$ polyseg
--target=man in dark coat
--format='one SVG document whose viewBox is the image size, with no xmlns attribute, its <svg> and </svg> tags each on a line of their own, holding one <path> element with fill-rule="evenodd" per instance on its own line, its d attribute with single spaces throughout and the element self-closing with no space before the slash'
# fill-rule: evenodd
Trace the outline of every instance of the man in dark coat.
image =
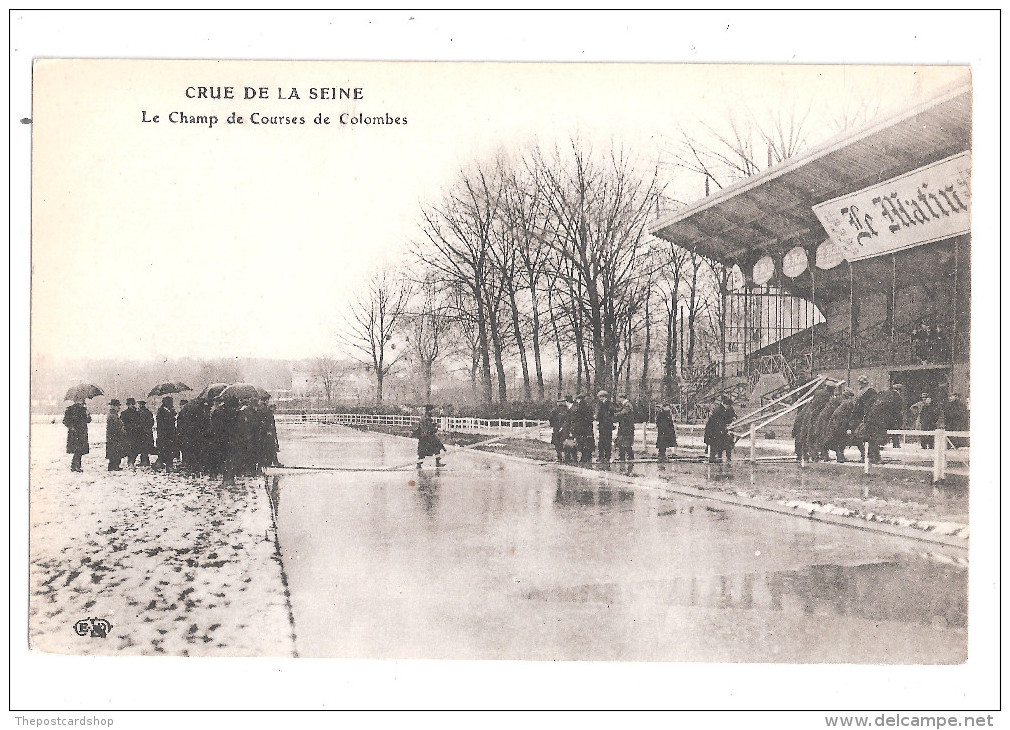
<svg viewBox="0 0 1010 730">
<path fill-rule="evenodd" d="M 602 390 L 597 393 L 596 418 L 598 425 L 598 455 L 600 463 L 609 463 L 611 459 L 614 425 L 614 408 L 607 391 Z"/>
<path fill-rule="evenodd" d="M 209 399 L 206 407 L 207 419 L 207 438 L 204 451 L 205 469 L 210 476 L 215 477 L 221 474 L 223 466 L 226 440 L 222 429 L 219 412 L 224 405 L 220 399 Z"/>
<path fill-rule="evenodd" d="M 418 440 L 417 455 L 418 455 L 417 468 L 420 469 L 423 465 L 423 460 L 428 456 L 434 455 L 436 458 L 435 467 L 445 466 L 441 461 L 440 452 L 446 450 L 437 435 L 437 427 L 433 418 L 434 405 L 428 404 L 418 426 L 413 433 Z"/>
<path fill-rule="evenodd" d="M 729 424 L 736 420 L 736 415 L 731 399 L 727 396 L 723 396 L 721 400 L 716 404 L 706 423 L 704 441 L 708 447 L 710 462 L 720 462 L 724 453 L 727 463 L 731 462 L 731 456 L 734 440 L 728 429 Z"/>
<path fill-rule="evenodd" d="M 551 413 L 549 419 L 552 430 L 552 435 L 551 442 L 556 452 L 557 459 L 560 464 L 564 461 L 564 442 L 568 436 L 569 420 L 569 408 L 565 400 L 559 398 L 556 407 Z"/>
<path fill-rule="evenodd" d="M 575 399 L 575 404 L 572 410 L 571 430 L 579 456 L 580 463 L 590 463 L 595 445 L 593 430 L 593 407 L 587 395 L 578 395 Z"/>
<path fill-rule="evenodd" d="M 127 398 L 126 404 L 127 406 L 120 416 L 126 431 L 128 446 L 126 457 L 126 462 L 129 467 L 134 468 L 138 456 L 141 452 L 143 443 L 142 418 L 136 406 L 135 398 Z"/>
<path fill-rule="evenodd" d="M 932 396 L 927 396 L 919 413 L 919 429 L 925 431 L 932 431 L 936 429 L 940 414 L 940 408 Z M 920 446 L 924 449 L 930 449 L 934 447 L 934 436 L 920 436 Z"/>
<path fill-rule="evenodd" d="M 797 410 L 793 424 L 791 434 L 794 440 L 794 450 L 797 463 L 805 460 L 806 447 L 805 438 L 807 428 L 807 424 L 811 408 L 811 403 L 807 402 Z"/>
<path fill-rule="evenodd" d="M 968 431 L 970 415 L 967 406 L 961 399 L 959 393 L 951 393 L 944 410 L 944 421 L 945 429 L 949 431 Z M 967 437 L 953 436 L 949 438 L 955 449 L 967 446 L 969 441 Z"/>
<path fill-rule="evenodd" d="M 177 436 L 181 457 L 182 467 L 194 471 L 198 469 L 196 456 L 197 446 L 197 434 L 195 418 L 198 405 L 196 400 L 192 401 L 187 400 L 181 403 L 176 422 Z"/>
<path fill-rule="evenodd" d="M 886 431 L 900 428 L 902 424 L 904 405 L 901 393 L 904 385 L 896 384 L 890 390 L 879 393 L 869 408 L 864 420 L 865 426 L 865 438 L 868 445 L 868 455 L 871 463 L 881 463 L 880 446 L 890 440 Z"/>
<path fill-rule="evenodd" d="M 828 432 L 830 420 L 842 400 L 840 388 L 835 394 L 830 396 L 827 402 L 816 418 L 813 426 L 810 431 L 810 447 L 817 457 L 815 460 L 829 460 L 828 447 Z"/>
<path fill-rule="evenodd" d="M 223 472 L 223 485 L 233 485 L 236 473 L 240 470 L 241 452 L 238 424 L 240 403 L 236 397 L 229 395 L 222 403 L 213 409 L 211 416 L 214 448 L 213 452 L 212 475 Z"/>
<path fill-rule="evenodd" d="M 855 397 L 855 403 L 850 418 L 850 429 L 852 433 L 854 443 L 859 450 L 861 462 L 865 457 L 864 444 L 867 435 L 865 419 L 870 407 L 876 399 L 877 391 L 869 385 L 869 380 L 867 376 L 861 374 L 857 379 L 857 389 Z"/>
<path fill-rule="evenodd" d="M 811 462 L 820 461 L 820 452 L 817 441 L 816 428 L 819 416 L 829 402 L 831 395 L 830 386 L 822 385 L 815 391 L 805 423 L 805 431 L 803 435 L 804 451 L 805 458 Z"/>
<path fill-rule="evenodd" d="M 167 472 L 172 471 L 173 464 L 179 449 L 174 402 L 172 396 L 165 396 L 156 416 L 157 432 L 157 445 L 158 457 L 154 465 L 155 470 L 163 466 Z"/>
<path fill-rule="evenodd" d="M 125 426 L 119 414 L 121 403 L 118 399 L 112 399 L 109 404 L 109 411 L 106 422 L 106 457 L 108 461 L 108 471 L 120 471 L 122 459 L 128 454 L 130 447 Z"/>
<path fill-rule="evenodd" d="M 827 449 L 835 451 L 837 463 L 842 463 L 846 461 L 844 454 L 846 448 L 851 444 L 850 423 L 855 404 L 854 392 L 846 388 L 842 393 L 841 399 L 835 410 L 830 417 L 827 428 L 826 439 Z"/>
<path fill-rule="evenodd" d="M 155 420 L 154 415 L 147 406 L 146 401 L 138 401 L 138 412 L 140 421 L 141 447 L 138 463 L 143 466 L 150 466 L 149 454 L 155 453 L 154 434 L 154 430 Z"/>
<path fill-rule="evenodd" d="M 621 394 L 619 398 L 619 405 L 615 415 L 618 429 L 616 440 L 616 445 L 618 449 L 618 460 L 627 462 L 634 461 L 633 447 L 635 427 L 634 418 L 634 409 L 626 394 Z"/>
<path fill-rule="evenodd" d="M 678 446 L 677 443 L 676 431 L 671 410 L 669 404 L 661 404 L 656 414 L 655 420 L 657 431 L 658 462 L 665 463 L 667 459 L 666 449 Z"/>
<path fill-rule="evenodd" d="M 235 423 L 236 433 L 236 444 L 238 449 L 237 466 L 237 474 L 246 475 L 254 473 L 256 465 L 258 446 L 256 439 L 257 423 L 255 407 L 251 401 L 243 400 L 240 405 Z"/>
<path fill-rule="evenodd" d="M 270 424 L 274 421 L 265 399 L 258 399 L 251 403 L 254 429 L 254 448 L 255 452 L 253 460 L 258 471 L 264 467 L 271 466 L 274 460 L 275 435 L 271 435 Z"/>
<path fill-rule="evenodd" d="M 206 398 L 195 398 L 196 407 L 193 412 L 194 447 L 196 466 L 199 471 L 208 472 L 210 468 L 210 463 L 213 435 L 211 423 L 211 406 Z"/>
<path fill-rule="evenodd" d="M 77 398 L 65 411 L 63 423 L 68 428 L 66 453 L 72 454 L 71 471 L 82 472 L 82 455 L 89 453 L 89 446 L 88 423 L 92 421 L 87 411 L 84 398 Z"/>
</svg>

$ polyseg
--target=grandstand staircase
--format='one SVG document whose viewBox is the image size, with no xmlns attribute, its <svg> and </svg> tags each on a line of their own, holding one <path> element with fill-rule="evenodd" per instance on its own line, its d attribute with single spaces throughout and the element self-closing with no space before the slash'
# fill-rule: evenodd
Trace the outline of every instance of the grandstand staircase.
<svg viewBox="0 0 1010 730">
<path fill-rule="evenodd" d="M 773 433 L 775 438 L 786 439 L 791 438 L 791 430 L 800 407 L 810 401 L 818 387 L 825 384 L 834 387 L 841 382 L 824 376 L 817 376 L 798 385 L 787 384 L 760 396 L 758 403 L 751 403 L 752 409 L 729 425 L 730 430 L 742 435 L 749 433 L 751 425 L 755 427 L 757 438 L 765 438 L 768 433 Z"/>
</svg>

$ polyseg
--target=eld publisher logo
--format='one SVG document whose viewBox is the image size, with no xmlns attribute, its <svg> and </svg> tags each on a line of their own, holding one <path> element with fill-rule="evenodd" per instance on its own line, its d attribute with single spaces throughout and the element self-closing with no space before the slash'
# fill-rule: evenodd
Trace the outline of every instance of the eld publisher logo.
<svg viewBox="0 0 1010 730">
<path fill-rule="evenodd" d="M 74 624 L 74 632 L 81 637 L 88 636 L 92 638 L 106 638 L 112 628 L 112 624 L 104 618 L 88 618 L 87 619 L 79 620 Z"/>
</svg>

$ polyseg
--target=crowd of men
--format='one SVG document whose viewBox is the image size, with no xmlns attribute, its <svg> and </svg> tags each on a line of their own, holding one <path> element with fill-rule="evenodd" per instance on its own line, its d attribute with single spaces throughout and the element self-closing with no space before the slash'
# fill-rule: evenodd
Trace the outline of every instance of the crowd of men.
<svg viewBox="0 0 1010 730">
<path fill-rule="evenodd" d="M 250 397 L 241 399 L 228 395 L 221 397 L 202 397 L 181 401 L 179 411 L 174 410 L 174 398 L 165 395 L 156 414 L 152 413 L 145 401 L 127 398 L 125 411 L 118 399 L 111 399 L 106 423 L 106 455 L 109 471 L 122 471 L 124 458 L 130 468 L 144 467 L 171 472 L 180 464 L 183 471 L 223 478 L 225 484 L 233 483 L 236 475 L 259 473 L 264 466 L 280 466 L 278 459 L 279 446 L 273 406 L 266 403 L 266 398 Z M 66 409 L 63 421 L 68 430 L 67 453 L 73 454 L 71 471 L 82 471 L 81 457 L 88 452 L 88 423 L 92 420 L 81 397 Z M 150 461 L 150 454 L 158 456 L 153 465 Z"/>
<path fill-rule="evenodd" d="M 833 451 L 836 462 L 846 462 L 845 450 L 853 446 L 859 450 L 860 460 L 867 459 L 872 463 L 881 463 L 881 446 L 890 441 L 896 449 L 899 445 L 900 436 L 887 434 L 888 430 L 932 430 L 941 427 L 951 431 L 968 431 L 968 408 L 957 393 L 949 393 L 943 384 L 932 395 L 924 391 L 915 404 L 908 407 L 904 384 L 896 383 L 888 390 L 879 392 L 870 386 L 867 376 L 859 376 L 855 392 L 841 384 L 835 387 L 823 385 L 816 390 L 811 400 L 799 410 L 792 429 L 797 461 L 812 461 L 830 460 Z M 920 436 L 921 448 L 933 448 L 934 436 Z M 955 448 L 967 444 L 967 438 L 955 437 L 951 439 Z"/>
<path fill-rule="evenodd" d="M 598 449 L 598 463 L 610 463 L 616 445 L 618 462 L 632 462 L 635 458 L 633 446 L 635 423 L 634 409 L 627 395 L 622 393 L 618 395 L 616 401 L 611 400 L 607 391 L 600 389 L 594 401 L 587 393 L 560 399 L 550 417 L 552 432 L 552 443 L 556 452 L 558 462 L 571 463 L 592 463 L 594 450 Z M 663 404 L 658 409 L 656 418 L 659 459 L 662 463 L 667 460 L 666 449 L 677 445 L 672 413 L 668 404 Z"/>
</svg>

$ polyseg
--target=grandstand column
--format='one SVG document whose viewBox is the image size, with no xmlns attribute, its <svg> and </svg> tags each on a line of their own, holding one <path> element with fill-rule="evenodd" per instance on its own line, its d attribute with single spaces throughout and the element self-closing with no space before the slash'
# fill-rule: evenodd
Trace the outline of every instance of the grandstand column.
<svg viewBox="0 0 1010 730">
<path fill-rule="evenodd" d="M 811 344 L 810 371 L 812 377 L 816 371 L 815 364 L 816 353 L 815 330 L 813 324 L 813 316 L 811 312 L 810 320 Z M 816 265 L 811 265 L 809 268 L 811 276 L 811 304 L 816 307 L 815 271 Z"/>
</svg>

